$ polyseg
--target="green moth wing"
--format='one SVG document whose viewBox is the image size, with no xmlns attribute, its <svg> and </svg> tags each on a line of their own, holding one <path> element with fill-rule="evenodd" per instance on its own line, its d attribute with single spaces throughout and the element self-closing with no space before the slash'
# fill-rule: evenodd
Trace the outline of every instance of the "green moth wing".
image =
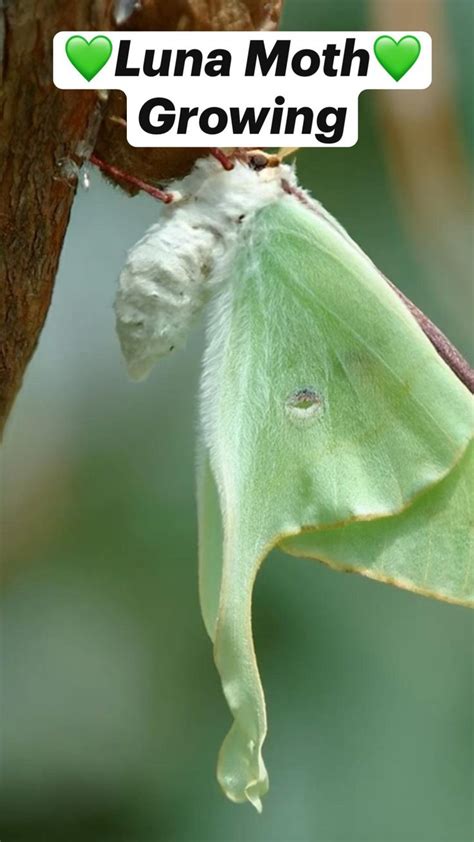
<svg viewBox="0 0 474 842">
<path fill-rule="evenodd" d="M 433 487 L 422 493 L 414 502 L 398 515 L 366 522 L 355 522 L 328 530 L 302 532 L 298 535 L 283 540 L 280 546 L 286 552 L 302 557 L 318 559 L 337 569 L 354 572 L 429 596 L 460 604 L 474 604 L 473 549 L 474 498 L 473 491 L 474 461 L 474 446 L 471 442 L 459 462 L 447 476 Z"/>
<path fill-rule="evenodd" d="M 229 280 L 212 300 L 202 380 L 198 488 L 200 547 L 200 595 L 205 625 L 214 644 L 216 662 L 234 722 L 220 752 L 218 776 L 225 793 L 234 801 L 251 801 L 258 809 L 269 784 L 261 753 L 266 731 L 265 703 L 254 652 L 251 625 L 251 597 L 255 576 L 269 549 L 279 544 L 288 552 L 310 556 L 440 597 L 466 602 L 470 592 L 466 504 L 473 419 L 471 396 L 441 359 L 406 308 L 367 257 L 329 216 L 288 195 L 260 210 L 244 226 L 229 267 Z"/>
</svg>

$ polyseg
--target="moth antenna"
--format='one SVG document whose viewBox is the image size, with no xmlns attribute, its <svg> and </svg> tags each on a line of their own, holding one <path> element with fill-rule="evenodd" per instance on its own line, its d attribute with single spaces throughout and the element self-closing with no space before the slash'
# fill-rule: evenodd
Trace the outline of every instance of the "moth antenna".
<svg viewBox="0 0 474 842">
<path fill-rule="evenodd" d="M 277 153 L 280 160 L 281 161 L 282 161 L 286 158 L 299 151 L 300 147 L 284 147 L 279 149 Z"/>
<path fill-rule="evenodd" d="M 234 164 L 230 157 L 224 153 L 221 149 L 217 148 L 209 148 L 210 154 L 218 160 L 221 164 L 225 170 L 230 171 L 234 168 Z"/>
<path fill-rule="evenodd" d="M 147 193 L 156 199 L 166 204 L 171 203 L 174 199 L 173 193 L 168 193 L 158 188 L 148 184 L 142 180 L 132 175 L 126 173 L 113 165 L 105 162 L 93 153 L 90 157 L 91 163 L 100 168 L 103 172 L 111 177 L 125 182 Z"/>
<path fill-rule="evenodd" d="M 268 153 L 260 149 L 245 149 L 237 151 L 237 155 L 252 168 L 258 171 L 269 167 L 271 168 L 278 167 L 283 161 L 287 157 L 298 151 L 299 147 L 287 147 L 285 148 L 280 148 L 277 153 Z"/>
</svg>

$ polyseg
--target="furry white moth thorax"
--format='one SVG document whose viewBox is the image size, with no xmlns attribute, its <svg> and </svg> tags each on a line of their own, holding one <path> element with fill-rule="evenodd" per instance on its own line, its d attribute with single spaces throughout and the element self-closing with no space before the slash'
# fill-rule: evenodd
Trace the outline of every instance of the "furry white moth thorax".
<svg viewBox="0 0 474 842">
<path fill-rule="evenodd" d="M 163 205 L 159 220 L 130 251 L 120 276 L 115 305 L 117 332 L 130 376 L 138 380 L 145 378 L 157 359 L 184 343 L 194 318 L 215 290 L 228 279 L 236 244 L 244 229 L 258 210 L 285 196 L 284 183 L 295 186 L 296 180 L 292 167 L 282 164 L 257 171 L 239 160 L 230 172 L 212 157 L 199 160 L 188 176 L 171 184 L 169 190 L 174 196 L 173 203 Z"/>
</svg>

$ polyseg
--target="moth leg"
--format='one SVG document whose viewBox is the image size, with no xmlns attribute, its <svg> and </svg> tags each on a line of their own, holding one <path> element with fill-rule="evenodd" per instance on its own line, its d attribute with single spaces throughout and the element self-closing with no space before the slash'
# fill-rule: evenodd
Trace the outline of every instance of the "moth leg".
<svg viewBox="0 0 474 842">
<path fill-rule="evenodd" d="M 210 154 L 219 161 L 225 170 L 230 171 L 234 169 L 234 164 L 230 157 L 224 153 L 221 149 L 217 148 L 209 148 Z"/>
<path fill-rule="evenodd" d="M 174 199 L 173 194 L 165 192 L 159 188 L 153 186 L 134 176 L 124 172 L 118 168 L 104 161 L 94 154 L 91 154 L 90 161 L 107 175 L 113 179 L 121 180 L 134 186 L 166 204 L 171 203 Z"/>
</svg>

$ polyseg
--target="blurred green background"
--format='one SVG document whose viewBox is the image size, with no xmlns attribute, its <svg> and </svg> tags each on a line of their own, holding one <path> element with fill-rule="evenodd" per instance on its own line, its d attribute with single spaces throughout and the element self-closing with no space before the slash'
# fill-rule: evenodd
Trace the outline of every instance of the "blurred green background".
<svg viewBox="0 0 474 842">
<path fill-rule="evenodd" d="M 198 607 L 194 455 L 197 391 L 204 330 L 198 325 L 186 349 L 162 361 L 144 385 L 127 382 L 114 332 L 113 295 L 125 252 L 157 218 L 160 206 L 144 195 L 130 200 L 93 173 L 91 190 L 78 192 L 64 249 L 53 304 L 39 346 L 8 426 L 3 458 L 6 563 L 2 591 L 3 671 L 3 784 L 1 798 L 0 839 L 39 842 L 337 842 L 439 842 L 472 840 L 472 624 L 470 612 L 273 552 L 257 580 L 254 602 L 256 646 L 268 705 L 269 734 L 264 751 L 272 785 L 261 817 L 249 806 L 234 806 L 222 796 L 215 779 L 216 754 L 230 722 Z M 343 224 L 374 260 L 472 358 L 471 166 L 473 149 L 472 46 L 473 19 L 470 2 L 325 0 L 287 0 L 282 29 L 427 29 L 433 36 L 434 84 L 429 91 L 362 95 L 358 146 L 351 149 L 303 150 L 298 156 L 299 177 Z"/>
</svg>

